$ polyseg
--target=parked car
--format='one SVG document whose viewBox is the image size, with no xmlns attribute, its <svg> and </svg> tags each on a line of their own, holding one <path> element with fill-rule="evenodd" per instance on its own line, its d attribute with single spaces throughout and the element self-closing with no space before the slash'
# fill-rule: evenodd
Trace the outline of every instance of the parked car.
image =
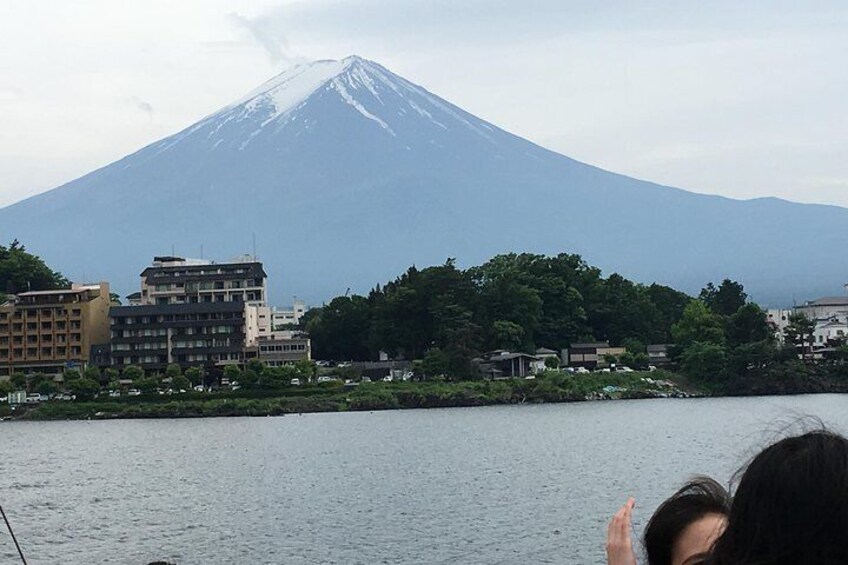
<svg viewBox="0 0 848 565">
<path fill-rule="evenodd" d="M 363 383 L 370 383 L 371 381 L 370 377 L 366 376 L 362 376 L 360 382 Z"/>
<path fill-rule="evenodd" d="M 141 391 L 137 389 L 129 389 L 127 393 L 128 396 L 137 396 L 141 395 Z"/>
<path fill-rule="evenodd" d="M 301 384 L 301 380 L 298 378 L 292 378 L 290 381 L 290 385 L 295 386 L 300 386 Z"/>
<path fill-rule="evenodd" d="M 622 373 L 628 373 L 635 372 L 630 367 L 621 365 L 623 366 L 618 366 L 615 368 L 615 372 Z"/>
<path fill-rule="evenodd" d="M 583 374 L 587 374 L 591 372 L 585 367 L 581 367 L 583 366 L 575 368 L 575 373 Z"/>
<path fill-rule="evenodd" d="M 321 376 L 317 378 L 317 383 L 321 383 L 334 382 L 341 380 L 340 379 L 334 376 Z"/>
</svg>

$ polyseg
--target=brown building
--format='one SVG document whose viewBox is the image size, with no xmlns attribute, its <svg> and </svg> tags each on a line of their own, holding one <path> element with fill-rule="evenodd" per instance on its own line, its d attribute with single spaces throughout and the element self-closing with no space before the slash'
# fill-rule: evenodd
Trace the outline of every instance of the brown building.
<svg viewBox="0 0 848 565">
<path fill-rule="evenodd" d="M 8 296 L 6 302 L 0 305 L 0 376 L 10 375 L 14 372 L 60 374 L 67 368 L 83 369 L 88 362 L 92 345 L 108 344 L 110 335 L 109 326 L 110 292 L 108 283 L 102 282 L 95 285 L 74 285 L 69 289 L 27 292 Z"/>
<path fill-rule="evenodd" d="M 605 358 L 607 355 L 618 356 L 625 353 L 626 349 L 622 347 L 611 347 L 607 341 L 601 342 L 573 343 L 567 350 L 568 365 L 572 367 L 582 367 L 590 369 L 600 368 L 604 368 L 609 366 Z"/>
</svg>

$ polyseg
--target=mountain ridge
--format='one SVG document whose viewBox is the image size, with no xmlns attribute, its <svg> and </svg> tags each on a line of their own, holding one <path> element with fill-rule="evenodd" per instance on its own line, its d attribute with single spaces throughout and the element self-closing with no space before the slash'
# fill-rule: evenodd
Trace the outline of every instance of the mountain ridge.
<svg viewBox="0 0 848 565">
<path fill-rule="evenodd" d="M 58 188 L 0 209 L 0 238 L 16 237 L 71 276 L 80 271 L 115 281 L 121 290 L 135 290 L 127 273 L 138 274 L 154 255 L 174 246 L 178 252 L 192 257 L 201 246 L 218 258 L 242 254 L 255 232 L 274 284 L 317 302 L 351 288 L 361 292 L 400 273 L 411 264 L 438 263 L 457 256 L 462 264 L 473 264 L 499 252 L 580 252 L 589 262 L 646 283 L 657 281 L 694 293 L 709 280 L 737 278 L 763 302 L 787 302 L 790 296 L 830 293 L 841 283 L 848 262 L 822 253 L 822 241 L 832 247 L 848 243 L 838 226 L 848 225 L 848 210 L 835 206 L 797 203 L 775 198 L 741 200 L 691 192 L 609 172 L 556 153 L 480 119 L 373 62 L 355 56 L 292 67 L 192 125 Z M 822 232 L 812 239 L 796 226 L 817 222 Z M 804 271 L 813 265 L 825 276 L 812 282 Z M 97 218 L 96 222 L 80 223 L 85 216 Z M 780 230 L 791 230 L 781 243 Z M 121 233 L 123 247 L 112 239 Z"/>
</svg>

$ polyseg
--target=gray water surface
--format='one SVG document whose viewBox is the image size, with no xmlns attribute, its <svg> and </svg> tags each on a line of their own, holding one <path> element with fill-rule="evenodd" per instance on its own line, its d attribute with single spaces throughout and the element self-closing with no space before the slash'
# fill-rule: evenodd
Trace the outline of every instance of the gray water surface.
<svg viewBox="0 0 848 565">
<path fill-rule="evenodd" d="M 549 405 L 304 415 L 275 418 L 0 423 L 0 498 L 31 565 L 72 564 L 143 564 L 162 558 L 182 565 L 281 564 L 510 564 L 514 563 L 603 564 L 603 545 L 607 519 L 630 494 L 637 498 L 636 528 L 638 532 L 659 502 L 693 474 L 709 474 L 726 483 L 734 469 L 770 441 L 785 423 L 805 415 L 815 415 L 840 432 L 848 430 L 848 395 L 724 399 L 615 401 Z M 0 532 L 0 563 L 16 563 L 10 537 Z"/>
</svg>

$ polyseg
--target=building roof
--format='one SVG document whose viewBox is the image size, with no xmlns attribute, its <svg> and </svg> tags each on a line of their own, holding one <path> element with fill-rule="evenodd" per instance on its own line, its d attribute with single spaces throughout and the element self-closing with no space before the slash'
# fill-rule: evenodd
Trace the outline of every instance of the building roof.
<svg viewBox="0 0 848 565">
<path fill-rule="evenodd" d="M 601 342 L 595 342 L 575 343 L 571 344 L 570 348 L 609 348 L 610 346 L 608 342 L 605 341 Z"/>
<path fill-rule="evenodd" d="M 539 348 L 535 351 L 537 355 L 558 355 L 558 352 L 554 350 L 546 348 Z"/>
<path fill-rule="evenodd" d="M 216 275 L 232 274 L 236 267 L 240 267 L 248 270 L 244 275 L 252 277 L 267 277 L 262 262 L 255 260 L 219 263 L 193 264 L 188 263 L 160 265 L 153 265 L 146 267 L 140 275 L 149 281 L 164 278 L 177 278 L 182 279 L 194 277 L 212 277 Z"/>
<path fill-rule="evenodd" d="M 131 300 L 136 299 L 140 299 L 141 297 L 141 291 L 137 291 L 125 296 L 126 299 Z"/>
<path fill-rule="evenodd" d="M 74 285 L 74 287 L 67 289 L 32 291 L 22 292 L 17 294 L 18 297 L 47 296 L 48 295 L 79 294 L 94 290 L 100 290 L 100 284 L 96 285 Z"/>
<path fill-rule="evenodd" d="M 535 355 L 524 353 L 506 353 L 491 357 L 486 360 L 489 363 L 496 363 L 502 361 L 510 360 L 520 358 L 525 358 L 536 359 Z"/>
<path fill-rule="evenodd" d="M 814 306 L 830 306 L 841 305 L 848 306 L 848 295 L 846 296 L 840 296 L 822 297 L 811 301 L 807 301 L 804 305 L 805 307 Z"/>
</svg>

